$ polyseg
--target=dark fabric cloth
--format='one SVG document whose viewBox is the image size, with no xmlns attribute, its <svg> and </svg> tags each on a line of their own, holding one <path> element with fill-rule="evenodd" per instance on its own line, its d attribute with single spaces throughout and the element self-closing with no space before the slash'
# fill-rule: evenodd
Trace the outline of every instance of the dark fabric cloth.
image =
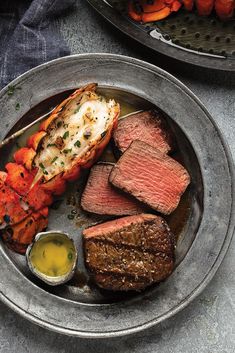
<svg viewBox="0 0 235 353">
<path fill-rule="evenodd" d="M 72 11 L 73 6 L 76 0 L 4 0 L 0 2 L 0 89 L 13 79 L 24 72 L 44 62 L 63 56 L 68 55 L 70 52 L 61 35 L 56 24 L 56 19 L 67 14 L 68 11 Z"/>
</svg>

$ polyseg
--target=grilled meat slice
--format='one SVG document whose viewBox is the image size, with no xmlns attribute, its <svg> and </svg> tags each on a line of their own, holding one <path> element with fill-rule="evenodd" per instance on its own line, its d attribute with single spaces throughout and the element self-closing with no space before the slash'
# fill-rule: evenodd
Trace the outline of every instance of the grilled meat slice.
<svg viewBox="0 0 235 353">
<path fill-rule="evenodd" d="M 115 189 L 108 181 L 110 173 L 113 167 L 113 164 L 105 163 L 99 163 L 92 168 L 84 191 L 82 195 L 81 201 L 81 205 L 83 209 L 89 212 L 101 215 L 112 215 L 114 216 L 131 215 L 137 214 L 143 212 L 144 208 L 137 200 L 133 199 L 128 195 L 122 192 Z"/>
<path fill-rule="evenodd" d="M 131 290 L 141 290 L 154 283 L 159 282 L 165 279 L 172 273 L 174 264 L 174 253 L 175 239 L 164 219 L 158 216 L 149 214 L 141 214 L 139 215 L 124 217 L 88 228 L 83 231 L 85 259 L 86 265 L 92 274 L 97 285 L 105 289 L 117 291 L 118 290 L 126 291 Z"/>
<path fill-rule="evenodd" d="M 138 140 L 146 142 L 153 147 L 158 149 L 164 153 L 167 153 L 171 151 L 172 140 L 168 128 L 167 130 L 166 122 L 158 111 L 154 110 L 155 111 L 147 111 L 135 114 L 119 120 L 118 126 L 114 133 L 114 138 L 115 144 L 119 150 L 123 153 L 130 145 L 133 141 Z"/>
<path fill-rule="evenodd" d="M 157 211 L 167 215 L 173 212 L 178 205 L 182 194 L 183 194 L 190 182 L 190 176 L 184 167 L 172 158 L 149 145 L 143 142 L 136 140 L 130 146 L 121 157 L 110 173 L 109 181 L 116 187 L 130 194 Z"/>
</svg>

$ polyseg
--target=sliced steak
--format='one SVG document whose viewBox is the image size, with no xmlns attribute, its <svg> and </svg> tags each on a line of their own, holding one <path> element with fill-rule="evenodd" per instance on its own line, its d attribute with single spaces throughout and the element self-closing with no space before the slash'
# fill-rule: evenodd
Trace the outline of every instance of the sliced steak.
<svg viewBox="0 0 235 353">
<path fill-rule="evenodd" d="M 172 158 L 149 145 L 140 141 L 134 141 L 121 157 L 110 173 L 109 181 L 115 186 L 134 196 L 140 201 L 145 203 L 155 210 L 167 215 L 173 212 L 178 205 L 182 194 L 183 194 L 190 182 L 190 176 L 184 167 Z"/>
<path fill-rule="evenodd" d="M 114 133 L 114 138 L 115 144 L 119 150 L 123 153 L 130 145 L 133 141 L 138 140 L 145 142 L 154 147 L 158 149 L 164 153 L 168 153 L 171 149 L 171 139 L 169 131 L 166 126 L 166 122 L 162 119 L 160 113 L 156 111 L 146 111 L 144 112 L 138 113 L 119 120 L 118 126 Z"/>
<path fill-rule="evenodd" d="M 138 201 L 126 194 L 121 191 L 119 191 L 110 184 L 108 180 L 109 179 L 109 175 L 113 167 L 113 164 L 105 163 L 101 163 L 96 165 L 92 168 L 84 191 L 82 195 L 81 201 L 81 205 L 83 209 L 89 212 L 101 215 L 112 215 L 116 216 L 127 215 L 132 215 L 137 214 L 143 212 L 144 208 Z"/>
<path fill-rule="evenodd" d="M 93 275 L 95 281 L 99 287 L 111 290 L 121 290 L 125 291 L 132 290 L 142 290 L 153 283 L 161 281 L 165 279 L 172 273 L 174 264 L 174 255 L 175 239 L 164 219 L 156 215 L 144 214 L 125 217 L 94 226 L 83 231 L 85 260 L 87 267 Z"/>
</svg>

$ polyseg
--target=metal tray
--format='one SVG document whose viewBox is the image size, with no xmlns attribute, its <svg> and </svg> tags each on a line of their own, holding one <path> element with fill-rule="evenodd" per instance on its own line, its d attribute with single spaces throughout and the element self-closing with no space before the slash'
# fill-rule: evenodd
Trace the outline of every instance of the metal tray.
<svg viewBox="0 0 235 353">
<path fill-rule="evenodd" d="M 177 260 L 176 267 L 172 275 L 164 282 L 158 285 L 154 285 L 141 293 L 123 294 L 101 291 L 86 280 L 88 275 L 84 269 L 81 241 L 81 229 L 95 220 L 79 212 L 73 220 L 67 216 L 79 211 L 76 202 L 78 198 L 77 189 L 81 189 L 86 177 L 81 178 L 80 182 L 72 184 L 58 207 L 50 211 L 49 228 L 65 230 L 73 237 L 79 249 L 78 275 L 66 285 L 56 288 L 52 288 L 42 283 L 30 274 L 25 263 L 25 258 L 10 251 L 0 241 L 0 297 L 7 305 L 26 318 L 46 328 L 69 335 L 94 338 L 121 336 L 139 331 L 161 322 L 184 308 L 204 289 L 217 270 L 228 248 L 234 229 L 234 173 L 232 161 L 228 148 L 209 113 L 192 92 L 171 75 L 152 65 L 132 58 L 108 54 L 87 54 L 66 57 L 49 62 L 29 71 L 18 78 L 0 92 L 1 120 L 0 138 L 24 125 L 56 104 L 67 95 L 70 90 L 89 82 L 98 82 L 102 93 L 116 97 L 129 110 L 139 107 L 145 108 L 155 105 L 165 113 L 178 145 L 180 159 L 186 166 L 190 173 L 192 181 L 187 196 L 189 203 L 187 215 L 183 226 L 178 229 L 179 237 L 176 254 Z M 1 153 L 0 164 L 1 170 L 12 151 L 10 147 Z M 176 213 L 171 219 L 172 227 L 176 226 L 178 217 Z"/>
<path fill-rule="evenodd" d="M 217 19 L 214 14 L 206 18 L 198 16 L 196 12 L 186 12 L 182 10 L 159 22 L 147 24 L 139 24 L 129 19 L 126 10 L 127 4 L 127 0 L 87 0 L 93 7 L 98 12 L 118 29 L 130 37 L 141 43 L 143 45 L 157 52 L 182 62 L 205 68 L 231 72 L 235 72 L 235 20 L 233 19 L 227 22 L 223 22 Z"/>
</svg>

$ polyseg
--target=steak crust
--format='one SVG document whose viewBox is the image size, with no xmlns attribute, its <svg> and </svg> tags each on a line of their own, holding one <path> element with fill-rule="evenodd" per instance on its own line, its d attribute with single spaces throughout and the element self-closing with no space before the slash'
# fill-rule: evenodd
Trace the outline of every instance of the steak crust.
<svg viewBox="0 0 235 353">
<path fill-rule="evenodd" d="M 112 221 L 97 225 L 83 231 L 85 261 L 87 268 L 92 274 L 97 285 L 105 289 L 117 291 L 142 290 L 153 283 L 161 281 L 165 279 L 172 273 L 174 265 L 174 259 L 175 237 L 171 232 L 166 222 L 162 217 L 146 214 L 140 214 L 140 215 L 125 217 Z"/>
</svg>

